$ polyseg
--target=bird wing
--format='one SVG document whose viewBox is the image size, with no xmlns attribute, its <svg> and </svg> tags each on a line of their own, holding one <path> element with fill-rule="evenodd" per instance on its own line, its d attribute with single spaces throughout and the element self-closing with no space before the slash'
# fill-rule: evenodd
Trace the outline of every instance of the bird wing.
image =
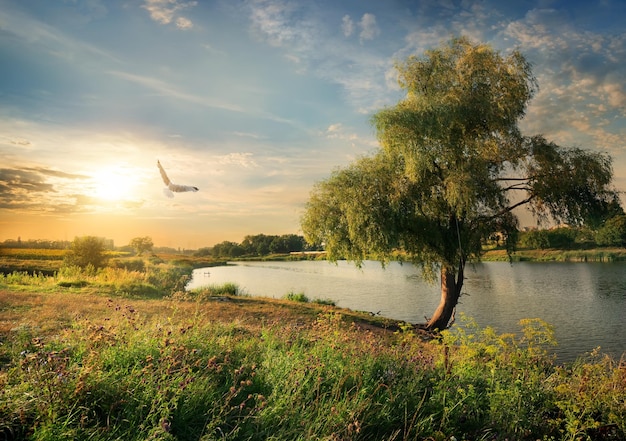
<svg viewBox="0 0 626 441">
<path fill-rule="evenodd" d="M 200 189 L 194 186 L 180 185 L 172 183 L 170 183 L 167 188 L 173 192 L 187 192 L 189 191 L 196 192 Z"/>
<path fill-rule="evenodd" d="M 175 184 L 170 180 L 160 162 L 161 161 L 156 161 L 163 181 L 167 187 L 163 190 L 165 195 L 170 198 L 174 197 L 173 192 L 190 192 L 188 191 L 196 192 L 200 189 L 194 186 L 182 185 Z"/>
<path fill-rule="evenodd" d="M 160 165 L 160 161 L 157 161 L 157 164 L 162 178 L 166 186 L 168 186 L 172 183 L 171 182 L 161 164 Z"/>
</svg>

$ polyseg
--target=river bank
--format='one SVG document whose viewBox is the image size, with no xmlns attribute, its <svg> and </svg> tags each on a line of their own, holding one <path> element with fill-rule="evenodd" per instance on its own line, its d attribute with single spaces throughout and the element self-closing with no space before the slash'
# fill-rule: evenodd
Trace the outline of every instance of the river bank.
<svg viewBox="0 0 626 441">
<path fill-rule="evenodd" d="M 486 251 L 482 258 L 483 261 L 506 261 L 510 260 L 514 261 L 537 262 L 611 262 L 626 261 L 626 248 L 595 248 L 591 249 L 574 249 L 570 250 L 552 249 L 528 249 L 518 250 L 509 257 L 505 250 L 500 249 L 490 250 Z"/>
</svg>

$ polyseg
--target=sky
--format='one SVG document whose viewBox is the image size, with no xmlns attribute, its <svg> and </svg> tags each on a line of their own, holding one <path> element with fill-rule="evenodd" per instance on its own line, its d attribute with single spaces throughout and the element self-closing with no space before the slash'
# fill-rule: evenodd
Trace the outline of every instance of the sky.
<svg viewBox="0 0 626 441">
<path fill-rule="evenodd" d="M 0 241 L 22 239 L 72 240 L 89 234 L 112 239 L 120 247 L 135 237 L 150 236 L 156 245 L 194 250 L 227 240 L 240 243 L 249 234 L 302 234 L 299 221 L 314 184 L 363 155 L 373 154 L 379 147 L 369 119 L 374 113 L 403 99 L 393 64 L 461 35 L 491 46 L 505 55 L 518 48 L 532 64 L 540 87 L 520 125 L 525 135 L 541 134 L 560 145 L 603 151 L 613 156 L 616 189 L 626 190 L 626 0 L 483 0 L 351 0 L 0 0 Z M 157 163 L 159 159 L 174 183 L 198 186 L 199 192 L 165 197 Z"/>
</svg>

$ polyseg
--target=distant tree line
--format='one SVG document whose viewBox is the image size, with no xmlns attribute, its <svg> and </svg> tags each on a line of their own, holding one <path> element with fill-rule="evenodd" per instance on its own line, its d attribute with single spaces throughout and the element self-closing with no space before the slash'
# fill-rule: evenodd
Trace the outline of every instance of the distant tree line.
<svg viewBox="0 0 626 441">
<path fill-rule="evenodd" d="M 71 249 L 73 241 L 63 240 L 49 240 L 35 239 L 23 240 L 19 237 L 16 239 L 8 239 L 0 243 L 0 247 L 7 248 L 30 249 Z M 106 250 L 111 250 L 115 249 L 114 240 L 101 237 L 102 238 L 98 238 L 102 243 L 103 248 Z"/>
<path fill-rule="evenodd" d="M 608 219 L 596 229 L 564 226 L 550 229 L 540 229 L 524 231 L 520 232 L 518 244 L 519 248 L 534 249 L 570 249 L 604 247 L 626 247 L 626 215 L 620 214 Z"/>
<path fill-rule="evenodd" d="M 579 227 L 564 226 L 548 229 L 533 229 L 519 232 L 518 247 L 528 249 L 569 249 L 603 247 L 626 247 L 626 215 L 622 212 L 606 220 L 594 229 Z M 242 242 L 223 241 L 211 247 L 206 247 L 195 250 L 184 250 L 185 254 L 191 253 L 199 257 L 210 256 L 218 258 L 233 258 L 245 256 L 257 257 L 272 254 L 281 254 L 324 249 L 320 246 L 307 244 L 303 236 L 294 234 L 276 235 L 257 234 L 245 236 Z M 18 236 L 17 240 L 8 239 L 0 243 L 0 248 L 45 249 L 65 249 L 74 251 L 78 241 L 43 240 L 21 240 Z M 155 247 L 150 236 L 133 238 L 129 244 L 116 248 L 139 254 L 161 252 L 177 253 L 181 250 L 165 247 Z M 96 248 L 95 256 L 104 251 L 114 249 L 113 241 L 109 239 L 92 237 L 84 243 L 80 243 L 83 238 L 78 238 L 79 254 L 90 254 Z"/>
<path fill-rule="evenodd" d="M 308 246 L 303 236 L 294 234 L 274 235 L 257 234 L 245 236 L 242 242 L 238 243 L 230 241 L 224 241 L 213 246 L 199 249 L 194 255 L 199 256 L 210 256 L 218 258 L 233 258 L 245 256 L 265 256 L 271 254 L 284 254 L 294 252 L 299 252 L 311 250 L 320 248 Z"/>
</svg>

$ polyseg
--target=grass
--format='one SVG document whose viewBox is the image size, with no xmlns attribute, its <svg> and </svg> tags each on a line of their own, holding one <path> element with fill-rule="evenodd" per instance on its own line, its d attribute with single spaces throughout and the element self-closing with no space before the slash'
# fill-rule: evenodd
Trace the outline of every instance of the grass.
<svg viewBox="0 0 626 441">
<path fill-rule="evenodd" d="M 307 303 L 312 302 L 316 304 L 330 306 L 336 306 L 336 302 L 331 299 L 322 299 L 316 298 L 312 300 L 303 292 L 295 292 L 291 291 L 284 295 L 283 299 L 294 302 Z"/>
<path fill-rule="evenodd" d="M 14 272 L 31 274 L 39 274 L 49 276 L 55 275 L 64 268 L 64 258 L 69 250 L 51 249 L 5 248 L 0 246 L 0 274 L 10 274 Z M 176 267 L 193 268 L 209 267 L 223 264 L 226 262 L 204 257 L 194 257 L 181 255 L 160 253 L 151 255 L 147 259 L 129 256 L 127 252 L 113 251 L 108 251 L 104 253 L 108 259 L 108 267 L 132 271 L 145 272 L 147 266 L 167 265 Z"/>
<path fill-rule="evenodd" d="M 520 249 L 513 253 L 511 257 L 513 261 L 554 262 L 609 262 L 622 261 L 626 260 L 626 248 L 596 248 L 594 249 L 582 249 L 570 250 L 548 249 L 543 250 L 539 249 Z M 483 261 L 508 261 L 509 257 L 504 249 L 495 249 L 486 251 L 482 258 Z"/>
<path fill-rule="evenodd" d="M 585 355 L 571 365 L 555 365 L 548 349 L 554 342 L 551 326 L 539 320 L 523 320 L 520 335 L 498 334 L 491 328 L 479 328 L 468 318 L 436 340 L 427 341 L 410 326 L 314 302 L 256 298 L 238 295 L 236 285 L 214 286 L 200 294 L 184 297 L 178 291 L 159 297 L 114 296 L 95 287 L 97 274 L 81 276 L 91 284 L 83 288 L 60 288 L 55 279 L 47 284 L 38 276 L 28 290 L 24 288 L 29 276 L 4 281 L 0 293 L 0 439 L 43 440 L 424 440 L 626 440 L 626 359 L 621 363 L 597 352 Z M 123 273 L 110 273 L 106 277 L 128 277 Z"/>
<path fill-rule="evenodd" d="M 299 292 L 297 293 L 292 291 L 288 293 L 283 297 L 283 298 L 290 301 L 297 302 L 306 303 L 310 302 L 310 300 L 303 292 Z"/>
</svg>

